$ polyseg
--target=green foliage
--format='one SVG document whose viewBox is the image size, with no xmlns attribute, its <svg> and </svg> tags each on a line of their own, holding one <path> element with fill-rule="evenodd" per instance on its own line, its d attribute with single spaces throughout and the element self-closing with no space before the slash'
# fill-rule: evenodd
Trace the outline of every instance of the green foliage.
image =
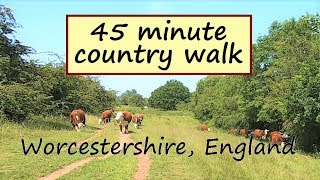
<svg viewBox="0 0 320 180">
<path fill-rule="evenodd" d="M 176 105 L 176 109 L 179 111 L 186 111 L 190 110 L 190 104 L 187 102 L 180 102 Z"/>
<path fill-rule="evenodd" d="M 29 63 L 23 60 L 21 56 L 32 52 L 33 51 L 30 47 L 22 45 L 20 43 L 18 40 L 14 39 L 14 28 L 18 28 L 20 26 L 16 22 L 12 13 L 10 9 L 0 4 L 0 82 L 3 83 L 21 82 L 26 82 L 31 79 L 26 75 L 25 71 L 30 70 L 29 67 L 30 67 Z"/>
<path fill-rule="evenodd" d="M 42 105 L 41 100 L 37 99 L 38 96 L 36 91 L 33 90 L 33 89 L 22 84 L 17 84 L 15 85 L 5 85 L 7 86 L 0 85 L 0 95 L 1 99 L 0 104 L 0 109 L 7 118 L 8 119 L 14 119 L 18 121 L 25 121 L 29 114 L 31 114 L 40 110 Z"/>
<path fill-rule="evenodd" d="M 132 91 L 128 90 L 122 94 L 119 98 L 120 104 L 122 105 L 126 105 L 138 107 L 142 107 L 146 105 L 146 101 L 143 97 L 142 95 L 138 94 L 136 90 L 134 89 L 130 90 Z"/>
<path fill-rule="evenodd" d="M 21 57 L 31 52 L 31 48 L 21 45 L 19 41 L 13 38 L 14 28 L 19 27 L 16 23 L 10 9 L 0 5 L 0 83 L 0 115 L 6 119 L 21 122 L 33 116 L 44 115 L 69 115 L 71 110 L 79 108 L 83 109 L 87 112 L 96 114 L 101 113 L 102 110 L 111 108 L 115 106 L 116 96 L 114 92 L 105 90 L 97 79 L 91 77 L 79 76 L 65 76 L 65 65 L 61 64 L 56 66 L 49 64 L 42 66 L 33 61 L 26 61 Z"/>
<path fill-rule="evenodd" d="M 240 100 L 239 90 L 243 80 L 241 77 L 233 77 L 225 76 L 219 77 L 213 76 L 209 76 L 197 83 L 197 88 L 195 93 L 192 99 L 193 103 L 192 104 L 195 115 L 199 120 L 203 121 L 212 120 L 217 127 L 226 128 L 237 126 L 243 118 L 243 114 L 240 110 L 238 101 Z"/>
<path fill-rule="evenodd" d="M 23 121 L 27 116 L 32 114 L 39 115 L 51 114 L 52 115 L 69 115 L 70 111 L 80 108 L 89 113 L 99 114 L 102 110 L 111 108 L 115 106 L 115 93 L 111 91 L 106 91 L 97 80 L 89 77 L 77 76 L 66 76 L 64 73 L 65 66 L 54 67 L 49 64 L 45 66 L 37 68 L 37 78 L 34 80 L 27 83 L 11 85 L 2 85 L 0 89 L 0 93 L 4 98 L 1 99 L 1 110 L 7 115 L 8 119 L 19 121 Z"/>
<path fill-rule="evenodd" d="M 281 130 L 297 137 L 297 145 L 302 149 L 306 151 L 315 151 L 320 149 L 320 75 L 320 14 L 312 15 L 307 14 L 299 19 L 292 19 L 282 22 L 275 22 L 270 26 L 268 35 L 260 37 L 257 42 L 253 47 L 253 75 L 248 77 L 211 77 L 207 77 L 199 82 L 190 104 L 195 115 L 200 121 L 209 121 L 217 127 L 221 127 L 227 129 L 234 127 L 259 128 L 267 128 L 271 130 Z"/>
<path fill-rule="evenodd" d="M 188 88 L 183 85 L 184 84 L 179 81 L 175 80 L 168 80 L 165 85 L 161 86 L 152 92 L 148 102 L 151 107 L 158 108 L 165 110 L 176 110 L 178 105 L 176 104 L 189 102 L 190 97 L 190 93 Z"/>
<path fill-rule="evenodd" d="M 261 112 L 267 117 L 274 120 L 282 123 L 282 129 L 298 137 L 297 145 L 308 152 L 319 148 L 320 142 L 320 124 L 318 120 L 320 111 L 319 107 L 320 93 L 319 95 L 320 83 L 319 75 L 320 69 L 320 18 L 319 14 L 315 15 L 309 15 L 307 14 L 298 20 L 292 19 L 286 21 L 270 28 L 270 40 L 269 44 L 274 48 L 273 52 L 275 56 L 273 63 L 263 74 L 268 90 L 265 97 L 265 104 L 262 108 Z"/>
</svg>

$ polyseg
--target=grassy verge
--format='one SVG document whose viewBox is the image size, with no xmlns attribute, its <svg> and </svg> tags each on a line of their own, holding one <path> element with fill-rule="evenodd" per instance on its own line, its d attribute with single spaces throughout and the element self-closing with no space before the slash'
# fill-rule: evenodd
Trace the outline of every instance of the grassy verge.
<svg viewBox="0 0 320 180">
<path fill-rule="evenodd" d="M 96 159 L 91 161 L 85 165 L 76 169 L 58 179 L 76 179 L 91 179 L 132 179 L 137 168 L 137 158 L 133 154 L 128 152 L 125 156 L 120 153 L 116 155 L 113 155 L 105 159 Z M 118 126 L 112 124 L 108 124 L 109 128 L 105 130 L 105 133 L 98 136 L 89 142 L 95 141 L 100 142 L 104 139 L 106 134 L 110 137 L 106 140 L 112 144 L 118 141 L 119 134 L 119 130 Z M 107 146 L 107 150 L 111 149 L 110 146 L 111 145 Z"/>
<path fill-rule="evenodd" d="M 222 154 L 209 155 L 205 155 L 206 143 L 206 139 L 218 138 L 218 142 L 211 142 L 217 146 L 213 151 L 219 151 L 220 143 L 230 143 L 234 152 L 236 146 L 243 142 L 248 144 L 250 140 L 242 137 L 237 137 L 220 130 L 214 129 L 210 132 L 203 132 L 198 129 L 199 123 L 189 115 L 185 113 L 173 112 L 168 113 L 152 110 L 150 112 L 144 111 L 146 115 L 142 129 L 134 130 L 139 132 L 131 135 L 135 141 L 143 141 L 147 135 L 152 143 L 157 144 L 161 142 L 185 142 L 187 151 L 193 150 L 195 154 L 191 157 L 187 157 L 190 153 L 179 155 L 172 151 L 172 155 L 156 155 L 152 154 L 152 164 L 150 172 L 149 179 L 240 179 L 266 178 L 269 179 L 317 179 L 320 175 L 319 166 L 320 168 L 320 160 L 300 153 L 283 155 L 274 153 L 263 155 L 249 155 L 246 153 L 242 161 L 239 162 L 234 160 L 233 157 L 240 158 L 242 154 L 231 154 L 226 151 Z M 159 139 L 162 135 L 166 138 L 163 140 Z M 259 141 L 254 141 L 255 145 Z"/>
<path fill-rule="evenodd" d="M 78 153 L 74 155 L 70 155 L 65 151 L 58 155 L 56 149 L 57 142 L 65 142 L 69 144 L 72 142 L 77 142 L 87 138 L 95 133 L 97 125 L 97 118 L 93 116 L 88 116 L 87 127 L 82 129 L 81 132 L 77 132 L 73 131 L 67 119 L 63 120 L 52 117 L 41 118 L 37 117 L 37 121 L 34 122 L 30 121 L 23 124 L 19 124 L 8 122 L 2 122 L 0 128 L 1 147 L 0 148 L 0 179 L 25 179 L 36 178 L 40 176 L 45 175 L 65 165 L 69 164 L 89 155 L 82 155 Z M 53 143 L 55 146 L 54 153 L 47 155 L 43 153 L 43 148 L 41 148 L 38 154 L 31 153 L 26 155 L 23 152 L 21 141 L 22 137 L 28 146 L 31 142 L 38 146 L 40 137 L 43 139 L 42 146 L 49 142 Z M 54 124 L 54 128 L 50 127 Z"/>
</svg>

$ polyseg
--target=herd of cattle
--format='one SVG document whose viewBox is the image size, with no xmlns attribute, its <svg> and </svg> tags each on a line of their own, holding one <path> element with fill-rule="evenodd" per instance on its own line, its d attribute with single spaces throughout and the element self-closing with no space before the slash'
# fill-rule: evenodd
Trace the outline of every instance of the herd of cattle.
<svg viewBox="0 0 320 180">
<path fill-rule="evenodd" d="M 141 125 L 144 118 L 144 114 L 137 114 L 133 116 L 129 111 L 121 111 L 114 115 L 113 110 L 105 110 L 101 115 L 98 121 L 99 124 L 103 123 L 106 124 L 111 122 L 111 118 L 115 116 L 115 122 L 120 127 L 120 133 L 127 134 L 129 124 L 132 120 L 134 127 L 138 129 Z M 268 129 L 263 130 L 259 129 L 255 129 L 251 131 L 244 128 L 240 129 L 232 128 L 231 131 L 232 134 L 247 137 L 253 136 L 255 138 L 259 140 L 266 140 L 270 137 L 271 144 L 278 144 L 280 143 L 283 148 L 289 137 L 287 134 L 277 131 L 272 131 L 270 134 Z M 86 121 L 85 113 L 82 109 L 78 109 L 72 111 L 70 115 L 70 121 L 76 131 L 80 131 L 80 127 L 85 127 Z M 210 128 L 205 124 L 200 125 L 200 130 L 205 131 L 210 131 Z"/>
<path fill-rule="evenodd" d="M 111 118 L 115 116 L 115 117 L 115 123 L 119 125 L 120 129 L 120 133 L 128 134 L 128 127 L 130 122 L 132 121 L 134 125 L 134 127 L 138 129 L 141 125 L 144 118 L 144 114 L 137 114 L 133 116 L 132 115 L 131 113 L 127 111 L 119 112 L 115 115 L 114 114 L 113 110 L 106 110 L 102 112 L 101 116 L 98 121 L 99 124 L 104 123 L 102 124 L 107 124 L 111 122 Z M 85 127 L 86 121 L 85 112 L 80 109 L 76 109 L 78 110 L 73 110 L 70 115 L 70 121 L 76 131 L 80 131 L 80 127 Z"/>
<path fill-rule="evenodd" d="M 274 144 L 281 144 L 282 148 L 288 140 L 289 136 L 286 134 L 279 131 L 272 131 L 270 134 L 268 129 L 263 130 L 259 129 L 254 129 L 253 131 L 243 128 L 242 129 L 232 128 L 231 131 L 232 134 L 238 136 L 238 135 L 246 137 L 250 137 L 252 136 L 257 139 L 261 141 L 264 140 L 268 140 L 268 138 L 270 139 L 270 143 L 273 145 Z M 210 127 L 209 129 L 207 125 L 202 125 L 204 124 L 200 125 L 200 130 L 205 131 L 210 131 Z"/>
</svg>

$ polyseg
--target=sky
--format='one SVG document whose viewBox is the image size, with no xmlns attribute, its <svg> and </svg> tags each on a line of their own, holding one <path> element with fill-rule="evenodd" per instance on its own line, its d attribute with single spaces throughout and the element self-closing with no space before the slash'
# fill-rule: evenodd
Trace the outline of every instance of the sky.
<svg viewBox="0 0 320 180">
<path fill-rule="evenodd" d="M 0 3 L 13 10 L 13 13 L 17 22 L 23 27 L 16 30 L 15 38 L 19 40 L 25 45 L 31 46 L 38 53 L 28 57 L 28 59 L 38 59 L 40 63 L 45 63 L 51 61 L 58 61 L 56 57 L 42 52 L 53 52 L 58 54 L 65 60 L 66 33 L 65 26 L 66 14 L 252 14 L 253 20 L 253 41 L 255 42 L 259 36 L 267 34 L 269 26 L 276 20 L 280 22 L 292 18 L 298 18 L 307 13 L 312 14 L 319 13 L 320 9 L 320 0 L 284 0 L 280 1 L 276 0 L 245 0 L 241 1 L 231 0 L 220 1 L 214 0 L 209 1 L 199 0 L 177 0 L 173 1 L 165 0 L 160 1 L 150 0 L 141 0 L 137 1 L 133 0 L 102 1 L 94 0 L 87 1 L 81 0 L 57 0 L 53 1 L 39 0 L 2 0 Z M 145 97 L 149 97 L 151 92 L 171 79 L 175 79 L 181 81 L 191 92 L 195 90 L 198 81 L 207 76 L 199 75 L 190 76 L 174 75 L 160 75 L 144 76 L 140 75 L 130 76 L 126 76 L 104 75 L 106 76 L 98 76 L 102 84 L 106 89 L 113 89 L 119 92 L 117 95 L 119 95 L 127 90 L 136 89 L 139 93 Z"/>
</svg>

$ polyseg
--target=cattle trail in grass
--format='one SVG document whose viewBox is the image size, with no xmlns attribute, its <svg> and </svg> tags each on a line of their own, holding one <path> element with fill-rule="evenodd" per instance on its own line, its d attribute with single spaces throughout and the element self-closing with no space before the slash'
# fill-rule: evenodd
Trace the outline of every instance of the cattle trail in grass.
<svg viewBox="0 0 320 180">
<path fill-rule="evenodd" d="M 137 155 L 138 160 L 137 165 L 137 171 L 136 171 L 134 176 L 134 180 L 143 180 L 147 179 L 149 170 L 151 165 L 151 157 L 149 153 L 143 154 L 144 153 L 139 153 L 141 154 Z M 137 143 L 130 138 L 130 134 L 121 134 L 120 137 L 120 141 L 122 138 L 122 142 L 133 143 Z M 138 148 L 143 149 L 142 145 L 138 145 Z"/>
<path fill-rule="evenodd" d="M 66 174 L 75 169 L 85 165 L 86 164 L 95 159 L 95 157 L 87 157 L 85 158 L 68 165 L 57 170 L 44 177 L 40 177 L 39 180 L 56 179 Z M 96 128 L 99 129 L 91 136 L 84 140 L 80 141 L 76 143 L 77 146 L 83 143 L 91 140 L 95 137 L 99 135 L 107 126 L 108 125 L 104 125 L 104 126 L 100 128 Z M 107 154 L 102 158 L 106 158 L 112 155 L 113 154 Z M 67 149 L 68 148 L 63 148 L 62 151 Z"/>
<path fill-rule="evenodd" d="M 76 142 L 76 146 L 78 146 L 85 142 L 87 142 L 91 140 L 101 134 L 103 131 L 107 126 L 108 125 L 105 125 L 100 128 L 97 128 L 96 132 L 91 136 L 85 139 L 78 142 Z M 60 150 L 63 151 L 64 151 L 68 149 L 68 147 L 65 147 Z"/>
<path fill-rule="evenodd" d="M 138 162 L 137 164 L 138 168 L 135 174 L 134 179 L 137 180 L 142 180 L 147 179 L 148 174 L 151 164 L 151 158 L 149 153 L 145 154 L 142 154 L 142 153 L 138 155 Z M 141 149 L 143 148 L 141 145 L 137 146 Z"/>
<path fill-rule="evenodd" d="M 75 169 L 84 165 L 88 163 L 94 159 L 94 157 L 88 157 L 83 159 L 68 165 L 60 169 L 55 171 L 48 175 L 44 177 L 39 178 L 39 180 L 47 180 L 56 179 L 66 174 Z"/>
<path fill-rule="evenodd" d="M 149 153 L 143 154 L 144 153 L 139 153 L 141 154 L 137 155 L 138 160 L 137 165 L 137 171 L 136 171 L 134 176 L 134 180 L 143 180 L 147 179 L 149 170 L 151 165 L 151 157 Z M 119 142 L 121 143 L 121 147 L 119 148 L 122 148 L 123 144 L 126 143 L 133 143 L 133 144 L 137 143 L 130 138 L 130 134 L 120 134 Z M 143 149 L 142 145 L 138 145 L 138 148 Z M 106 157 L 101 157 L 97 159 L 103 159 Z"/>
<path fill-rule="evenodd" d="M 77 146 L 85 142 L 87 142 L 91 140 L 95 137 L 102 133 L 103 131 L 107 126 L 107 125 L 102 126 L 104 127 L 98 128 L 97 127 L 97 131 L 91 136 L 84 140 L 80 141 L 76 143 Z"/>
<path fill-rule="evenodd" d="M 69 173 L 73 170 L 74 170 L 87 164 L 93 160 L 103 160 L 113 155 L 113 154 L 109 153 L 105 155 L 98 157 L 87 157 L 63 167 L 53 172 L 46 176 L 38 178 L 40 179 L 38 180 L 56 179 L 60 178 L 60 177 Z M 149 153 L 145 154 L 140 154 L 137 156 L 138 160 L 137 167 L 137 171 L 135 172 L 134 179 L 137 180 L 143 180 L 147 179 L 149 170 L 151 165 L 151 158 Z M 123 147 L 124 143 L 136 143 L 130 138 L 130 134 L 120 134 L 119 138 L 120 148 L 119 146 L 120 150 Z M 98 128 L 100 129 L 90 137 L 82 141 L 76 143 L 78 145 L 88 141 L 92 139 L 102 132 L 107 126 L 103 126 L 102 128 Z M 143 148 L 140 144 L 138 147 L 142 149 Z"/>
</svg>

